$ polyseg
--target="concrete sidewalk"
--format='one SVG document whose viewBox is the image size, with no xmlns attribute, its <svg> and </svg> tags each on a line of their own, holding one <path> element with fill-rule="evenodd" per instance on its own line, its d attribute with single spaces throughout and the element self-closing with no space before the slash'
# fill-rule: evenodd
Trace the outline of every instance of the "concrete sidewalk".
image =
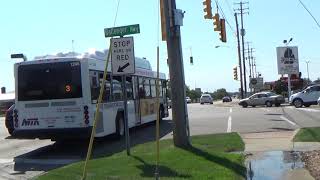
<svg viewBox="0 0 320 180">
<path fill-rule="evenodd" d="M 247 166 L 252 163 L 259 161 L 261 161 L 261 154 L 275 154 L 271 152 L 281 151 L 286 154 L 291 154 L 287 152 L 298 152 L 305 151 L 320 150 L 320 143 L 316 142 L 292 142 L 293 138 L 299 130 L 298 128 L 297 130 L 293 131 L 268 132 L 258 133 L 246 133 L 240 134 L 245 144 L 245 151 L 247 155 L 246 162 Z M 281 172 L 283 172 L 282 177 L 276 177 L 280 179 L 293 180 L 298 180 L 303 179 L 308 180 L 315 179 L 310 175 L 309 171 L 302 166 L 301 168 L 285 169 Z M 279 157 L 267 156 L 263 156 L 274 164 L 270 166 L 279 166 L 278 161 L 280 163 L 285 160 L 283 158 L 277 161 L 272 161 Z M 257 174 L 264 169 L 264 168 L 255 167 L 257 172 L 255 173 Z M 269 168 L 266 163 L 265 168 Z M 263 172 L 262 174 L 266 173 L 270 172 Z"/>
<path fill-rule="evenodd" d="M 253 133 L 248 133 L 240 134 L 240 135 L 245 143 L 245 150 L 246 152 L 265 151 L 291 151 L 293 148 L 293 142 L 291 141 L 295 134 L 295 131 L 282 131 L 278 132 L 273 132 Z"/>
<path fill-rule="evenodd" d="M 294 135 L 300 130 L 298 129 L 294 131 L 284 131 L 274 132 L 252 133 L 244 133 L 240 134 L 240 135 L 245 143 L 245 151 L 247 152 L 264 151 L 307 151 L 320 150 L 320 143 L 318 142 L 293 142 Z"/>
</svg>

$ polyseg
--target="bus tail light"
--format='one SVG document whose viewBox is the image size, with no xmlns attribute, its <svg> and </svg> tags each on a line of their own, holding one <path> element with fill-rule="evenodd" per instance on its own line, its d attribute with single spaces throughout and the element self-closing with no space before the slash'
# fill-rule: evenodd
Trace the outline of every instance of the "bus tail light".
<svg viewBox="0 0 320 180">
<path fill-rule="evenodd" d="M 13 112 L 13 116 L 14 124 L 15 127 L 18 127 L 18 111 L 16 108 Z"/>
<path fill-rule="evenodd" d="M 84 106 L 84 120 L 86 121 L 84 121 L 87 126 L 89 123 L 89 115 L 88 106 Z"/>
</svg>

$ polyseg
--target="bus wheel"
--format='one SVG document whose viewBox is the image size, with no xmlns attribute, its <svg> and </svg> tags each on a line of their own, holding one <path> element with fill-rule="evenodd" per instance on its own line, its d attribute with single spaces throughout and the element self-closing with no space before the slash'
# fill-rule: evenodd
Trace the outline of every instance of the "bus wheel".
<svg viewBox="0 0 320 180">
<path fill-rule="evenodd" d="M 9 134 L 12 135 L 14 130 L 13 117 L 11 116 L 9 116 L 5 118 L 5 125 L 7 129 Z"/>
<path fill-rule="evenodd" d="M 124 119 L 122 114 L 118 114 L 117 116 L 116 125 L 116 136 L 119 137 L 124 136 L 125 132 L 124 121 Z"/>
<path fill-rule="evenodd" d="M 164 109 L 162 105 L 159 110 L 159 121 L 162 121 L 165 115 L 164 114 Z"/>
</svg>

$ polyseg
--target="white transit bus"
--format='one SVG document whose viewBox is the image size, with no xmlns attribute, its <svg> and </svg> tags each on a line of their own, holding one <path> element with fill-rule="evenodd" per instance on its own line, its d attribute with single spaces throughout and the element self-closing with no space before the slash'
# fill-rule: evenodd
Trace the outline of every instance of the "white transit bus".
<svg viewBox="0 0 320 180">
<path fill-rule="evenodd" d="M 57 140 L 61 139 L 78 138 L 89 138 L 92 129 L 97 100 L 99 95 L 99 91 L 102 84 L 103 73 L 106 63 L 105 59 L 106 52 L 95 51 L 94 53 L 88 53 L 78 56 L 69 57 L 60 53 L 58 56 L 43 56 L 31 61 L 16 63 L 14 68 L 16 93 L 15 98 L 15 108 L 13 112 L 14 130 L 13 136 L 17 138 L 30 139 L 36 138 Z M 128 101 L 127 105 L 128 109 L 128 123 L 130 128 L 156 120 L 157 112 L 160 111 L 160 119 L 168 116 L 166 92 L 167 90 L 165 74 L 160 73 L 160 109 L 156 109 L 156 72 L 152 71 L 150 64 L 146 59 L 136 58 L 136 70 L 135 74 L 126 77 L 126 87 L 122 87 L 121 76 L 112 76 L 109 67 L 107 78 L 104 87 L 103 101 L 99 109 L 100 117 L 97 125 L 95 137 L 101 137 L 113 134 L 120 136 L 124 135 L 124 116 L 123 111 L 124 107 L 123 100 L 122 88 L 126 88 Z"/>
</svg>

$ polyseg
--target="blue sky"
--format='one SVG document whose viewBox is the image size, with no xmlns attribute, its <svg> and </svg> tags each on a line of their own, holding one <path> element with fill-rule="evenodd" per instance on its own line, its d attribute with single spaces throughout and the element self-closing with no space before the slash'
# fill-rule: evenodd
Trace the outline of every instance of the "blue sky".
<svg viewBox="0 0 320 180">
<path fill-rule="evenodd" d="M 67 1 L 59 0 L 45 0 L 39 1 L 33 0 L 27 1 L 9 0 L 1 2 L 0 10 L 1 23 L 0 34 L 0 86 L 6 86 L 8 90 L 14 90 L 13 64 L 19 60 L 10 60 L 10 54 L 23 52 L 31 60 L 34 56 L 72 51 L 72 40 L 74 40 L 74 49 L 78 52 L 86 52 L 90 47 L 98 50 L 107 49 L 109 40 L 104 37 L 104 28 L 113 26 L 117 4 L 117 0 L 101 0 L 81 1 L 71 0 Z M 310 79 L 320 78 L 320 55 L 317 54 L 320 40 L 320 30 L 300 4 L 298 0 L 271 0 L 267 1 L 249 1 L 249 15 L 245 15 L 244 22 L 247 33 L 245 39 L 253 44 L 257 65 L 257 71 L 261 72 L 266 81 L 272 81 L 278 79 L 277 70 L 276 47 L 281 46 L 284 39 L 294 38 L 291 45 L 299 45 L 300 70 L 305 78 L 307 76 L 305 60 L 310 60 Z M 181 29 L 186 84 L 192 88 L 199 87 L 206 91 L 211 91 L 223 87 L 230 91 L 236 91 L 239 87 L 239 82 L 233 80 L 232 68 L 238 64 L 236 40 L 232 30 L 227 25 L 227 43 L 221 43 L 218 36 L 218 32 L 213 32 L 213 21 L 204 19 L 202 0 L 176 0 L 178 8 L 185 11 L 184 25 Z M 135 56 L 148 58 L 155 70 L 156 66 L 156 47 L 159 41 L 158 8 L 158 0 L 121 0 L 117 18 L 116 26 L 139 24 L 141 33 L 134 35 L 135 41 Z M 235 24 L 232 10 L 237 7 L 232 0 L 218 0 L 227 19 L 235 30 Z M 320 18 L 320 1 L 302 0 L 318 20 Z M 160 71 L 168 73 L 168 68 L 166 64 L 166 44 L 160 41 Z M 194 59 L 194 65 L 189 64 L 190 48 Z M 221 49 L 213 47 L 217 45 L 222 45 Z M 215 7 L 213 3 L 213 10 L 215 13 Z"/>
</svg>

